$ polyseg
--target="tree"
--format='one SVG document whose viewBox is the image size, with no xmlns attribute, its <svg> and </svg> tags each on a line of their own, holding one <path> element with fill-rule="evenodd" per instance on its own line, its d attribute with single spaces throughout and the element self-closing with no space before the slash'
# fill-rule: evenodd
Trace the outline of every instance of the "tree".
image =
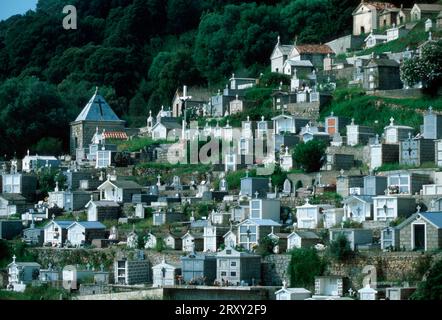
<svg viewBox="0 0 442 320">
<path fill-rule="evenodd" d="M 162 238 L 158 237 L 156 243 L 155 249 L 157 252 L 161 252 L 165 250 L 166 249 L 166 245 L 164 240 Z"/>
<path fill-rule="evenodd" d="M 339 261 L 345 261 L 353 256 L 353 252 L 350 246 L 350 242 L 349 241 L 345 235 L 341 233 L 337 235 L 337 236 L 334 240 L 330 242 L 329 251 L 332 257 L 333 257 Z"/>
<path fill-rule="evenodd" d="M 315 172 L 319 171 L 323 164 L 325 154 L 326 146 L 325 142 L 318 140 L 312 140 L 306 143 L 301 143 L 297 145 L 294 151 L 294 160 L 296 164 L 297 164 L 307 172 Z"/>
<path fill-rule="evenodd" d="M 420 56 L 405 61 L 401 68 L 401 79 L 411 87 L 421 81 L 424 87 L 431 92 L 437 92 L 441 85 L 442 81 L 442 40 L 429 42 L 423 47 Z"/>
<path fill-rule="evenodd" d="M 44 137 L 58 137 L 68 142 L 68 132 L 66 129 L 69 125 L 68 113 L 64 110 L 68 109 L 61 98 L 55 87 L 34 77 L 26 77 L 22 78 L 11 78 L 0 85 L 0 128 L 2 139 L 2 143 L 0 147 L 1 154 L 11 154 L 15 151 L 19 154 L 24 154 L 29 147 L 37 143 Z"/>
<path fill-rule="evenodd" d="M 425 280 L 420 283 L 415 293 L 411 297 L 412 300 L 442 300 L 442 259 L 433 265 L 429 270 Z"/>
<path fill-rule="evenodd" d="M 273 251 L 274 247 L 278 244 L 278 241 L 277 240 L 273 238 L 268 236 L 264 236 L 259 239 L 257 248 L 256 249 L 256 253 L 261 254 L 259 255 L 265 256 L 270 254 L 274 252 Z"/>
<path fill-rule="evenodd" d="M 325 267 L 325 263 L 319 256 L 314 248 L 299 248 L 291 250 L 291 259 L 289 264 L 288 271 L 290 278 L 290 287 L 313 287 L 315 277 L 323 274 Z"/>
<path fill-rule="evenodd" d="M 287 173 L 283 171 L 279 165 L 278 164 L 275 168 L 274 172 L 273 172 L 271 177 L 273 186 L 282 187 L 284 183 L 287 178 Z"/>
<path fill-rule="evenodd" d="M 40 155 L 51 155 L 60 156 L 63 151 L 63 141 L 57 138 L 50 137 L 47 137 L 40 139 L 38 143 L 31 148 L 34 152 Z"/>
</svg>

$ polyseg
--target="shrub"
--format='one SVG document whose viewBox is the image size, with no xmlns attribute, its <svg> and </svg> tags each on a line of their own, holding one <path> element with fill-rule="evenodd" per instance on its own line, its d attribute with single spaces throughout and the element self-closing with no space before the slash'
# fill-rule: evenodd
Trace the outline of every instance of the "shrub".
<svg viewBox="0 0 442 320">
<path fill-rule="evenodd" d="M 273 253 L 273 251 L 274 247 L 278 244 L 276 239 L 274 239 L 268 236 L 264 236 L 266 237 L 263 237 L 259 240 L 258 245 L 255 252 L 263 256 L 266 256 Z"/>
<path fill-rule="evenodd" d="M 410 299 L 415 300 L 442 300 L 442 260 L 440 260 L 431 267 L 427 277 L 424 281 L 420 283 L 417 289 L 413 294 Z"/>
<path fill-rule="evenodd" d="M 331 256 L 337 260 L 342 262 L 347 260 L 351 258 L 354 254 L 350 246 L 350 242 L 349 241 L 345 235 L 341 233 L 335 239 L 330 242 L 329 248 L 329 252 Z"/>
<path fill-rule="evenodd" d="M 299 248 L 291 251 L 291 258 L 288 269 L 288 273 L 290 277 L 290 287 L 304 287 L 308 288 L 313 286 L 315 277 L 322 275 L 325 269 L 326 265 L 325 261 L 321 259 L 314 248 Z"/>
<path fill-rule="evenodd" d="M 157 252 L 161 252 L 165 250 L 166 249 L 166 245 L 163 239 L 161 238 L 157 238 L 157 240 L 156 244 L 155 249 Z"/>
<path fill-rule="evenodd" d="M 294 151 L 294 159 L 295 163 L 309 173 L 319 171 L 322 166 L 324 160 L 324 156 L 326 148 L 325 142 L 316 140 L 313 140 L 306 143 L 301 143 L 297 145 Z"/>
</svg>

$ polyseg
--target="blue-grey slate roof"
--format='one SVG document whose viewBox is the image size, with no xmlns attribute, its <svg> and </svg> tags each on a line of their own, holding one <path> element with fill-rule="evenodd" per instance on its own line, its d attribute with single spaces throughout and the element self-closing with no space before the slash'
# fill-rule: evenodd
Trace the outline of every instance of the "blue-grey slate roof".
<svg viewBox="0 0 442 320">
<path fill-rule="evenodd" d="M 86 229 L 104 229 L 106 228 L 103 224 L 99 222 L 89 221 L 83 221 L 81 222 L 77 222 Z"/>
<path fill-rule="evenodd" d="M 56 221 L 52 221 L 55 223 L 63 229 L 65 229 L 69 227 L 73 222 L 74 221 L 70 221 L 54 220 Z"/>
<path fill-rule="evenodd" d="M 252 222 L 257 225 L 260 226 L 275 226 L 277 227 L 282 225 L 270 219 L 250 219 L 252 218 L 245 220 L 244 221 L 240 223 L 240 225 L 244 222 Z"/>
<path fill-rule="evenodd" d="M 95 93 L 94 95 L 87 104 L 82 111 L 78 116 L 75 121 L 121 121 L 109 105 L 101 95 Z"/>
<path fill-rule="evenodd" d="M 435 225 L 439 228 L 442 228 L 442 212 L 424 212 L 419 214 L 425 219 L 429 221 Z"/>
</svg>

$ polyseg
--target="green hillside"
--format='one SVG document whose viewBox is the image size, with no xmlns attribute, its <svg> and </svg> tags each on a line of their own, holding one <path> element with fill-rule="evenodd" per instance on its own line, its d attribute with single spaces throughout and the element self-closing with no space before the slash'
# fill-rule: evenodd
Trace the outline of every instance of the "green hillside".
<svg viewBox="0 0 442 320">
<path fill-rule="evenodd" d="M 394 117 L 395 123 L 414 127 L 417 134 L 423 121 L 423 114 L 431 105 L 435 111 L 442 111 L 442 97 L 427 97 L 415 99 L 407 98 L 402 99 L 388 98 L 366 95 L 365 92 L 359 89 L 339 89 L 334 94 L 334 98 L 332 103 L 321 111 L 322 120 L 332 112 L 337 115 L 350 118 L 354 118 L 356 124 L 371 126 L 380 134 L 383 132 L 383 128 L 390 123 L 389 118 Z"/>
<path fill-rule="evenodd" d="M 283 43 L 293 43 L 296 36 L 298 43 L 323 43 L 352 32 L 352 12 L 361 0 L 242 0 L 87 0 L 39 0 L 36 12 L 30 11 L 24 15 L 18 15 L 0 22 L 0 135 L 2 139 L 0 154 L 9 157 L 16 152 L 19 157 L 29 148 L 33 152 L 46 153 L 51 141 L 67 150 L 69 130 L 69 122 L 73 120 L 99 85 L 101 93 L 120 117 L 132 127 L 143 126 L 149 109 L 155 112 L 163 105 L 169 107 L 174 91 L 182 85 L 207 87 L 215 92 L 225 86 L 226 77 L 232 75 L 256 77 L 269 69 L 269 58 L 279 34 Z M 78 30 L 64 30 L 62 8 L 67 4 L 76 6 L 78 15 Z M 410 7 L 414 1 L 398 1 L 392 2 Z M 58 140 L 46 140 L 51 137 Z"/>
</svg>

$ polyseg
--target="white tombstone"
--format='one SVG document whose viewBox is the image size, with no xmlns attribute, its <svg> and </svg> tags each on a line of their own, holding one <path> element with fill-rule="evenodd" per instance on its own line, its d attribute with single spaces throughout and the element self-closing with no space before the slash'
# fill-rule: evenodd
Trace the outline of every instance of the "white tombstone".
<svg viewBox="0 0 442 320">
<path fill-rule="evenodd" d="M 287 179 L 284 181 L 283 188 L 283 193 L 286 194 L 291 194 L 292 192 L 292 188 L 291 183 L 289 179 Z"/>
<path fill-rule="evenodd" d="M 331 146 L 341 147 L 343 144 L 343 139 L 339 132 L 338 132 L 333 135 L 333 140 L 331 142 Z"/>
<path fill-rule="evenodd" d="M 370 284 L 367 284 L 365 287 L 359 290 L 358 291 L 358 292 L 360 296 L 360 300 L 376 300 L 376 298 L 378 291 L 370 287 Z"/>
<path fill-rule="evenodd" d="M 220 182 L 220 191 L 225 192 L 229 191 L 228 190 L 228 184 L 226 179 L 224 178 L 226 177 L 223 177 Z"/>
<path fill-rule="evenodd" d="M 282 170 L 288 172 L 286 171 L 290 171 L 293 167 L 293 159 L 291 154 L 289 154 L 289 149 L 290 148 L 286 147 L 285 152 L 285 154 L 280 157 L 280 165 Z"/>
<path fill-rule="evenodd" d="M 427 19 L 425 22 L 425 32 L 427 32 L 431 31 L 432 27 L 433 24 L 431 19 Z"/>
<path fill-rule="evenodd" d="M 111 230 L 110 231 L 109 240 L 118 240 L 118 231 L 116 227 L 117 226 L 112 226 Z"/>
<path fill-rule="evenodd" d="M 176 189 L 177 190 L 182 188 L 181 181 L 179 176 L 174 176 L 173 178 L 172 187 Z"/>
<path fill-rule="evenodd" d="M 134 249 L 138 248 L 138 236 L 136 232 L 135 233 L 135 228 L 133 225 L 133 231 L 128 235 L 127 240 L 127 247 L 130 249 Z"/>
</svg>

